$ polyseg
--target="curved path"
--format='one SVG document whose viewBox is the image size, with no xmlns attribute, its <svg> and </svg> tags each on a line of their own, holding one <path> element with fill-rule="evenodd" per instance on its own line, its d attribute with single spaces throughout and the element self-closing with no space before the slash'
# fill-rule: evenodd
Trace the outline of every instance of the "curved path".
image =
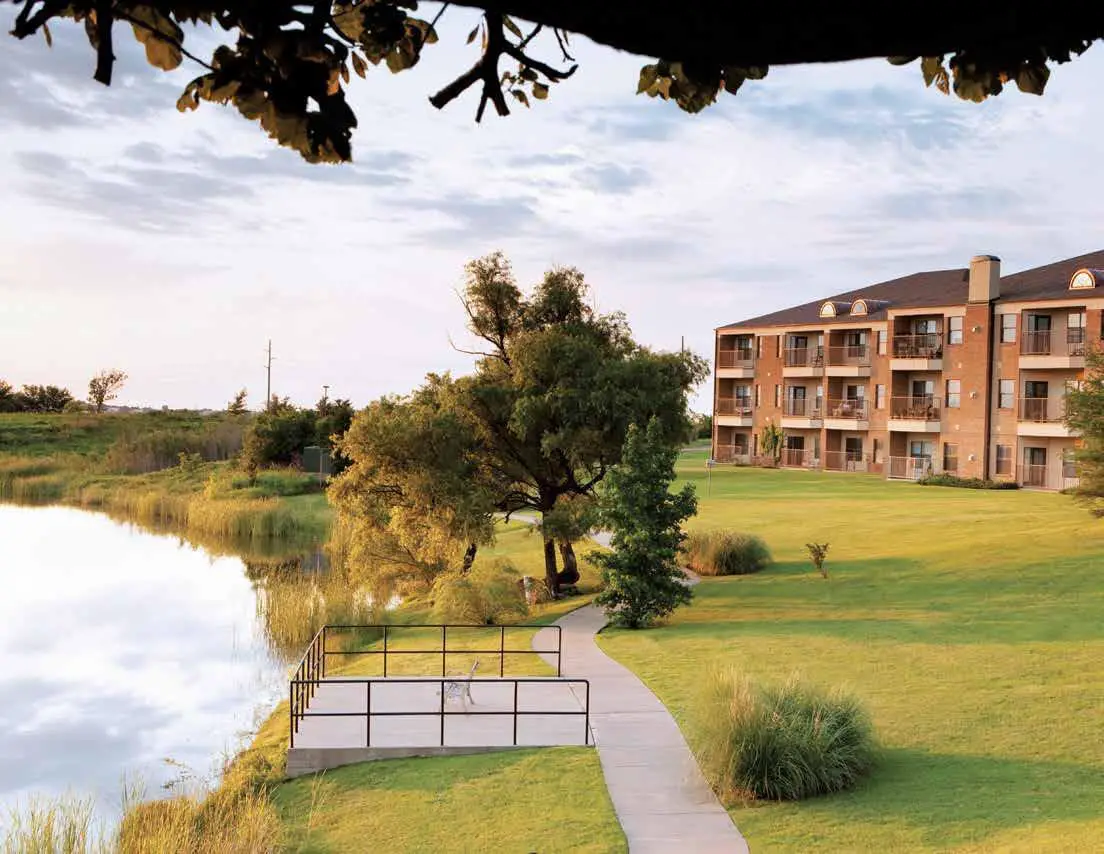
<svg viewBox="0 0 1104 854">
<path fill-rule="evenodd" d="M 673 718 L 656 696 L 630 671 L 607 656 L 595 644 L 595 634 L 608 622 L 603 611 L 590 604 L 557 620 L 563 631 L 563 675 L 591 680 L 591 725 L 609 794 L 628 841 L 631 854 L 657 854 L 661 852 L 693 852 L 697 854 L 725 854 L 748 851 L 748 846 L 705 780 Z M 556 643 L 551 632 L 538 632 L 534 639 L 534 646 Z"/>
</svg>

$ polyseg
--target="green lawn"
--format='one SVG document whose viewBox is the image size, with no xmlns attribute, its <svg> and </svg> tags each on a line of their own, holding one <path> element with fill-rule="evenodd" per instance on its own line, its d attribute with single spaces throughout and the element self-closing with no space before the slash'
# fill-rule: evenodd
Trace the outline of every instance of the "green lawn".
<svg viewBox="0 0 1104 854">
<path fill-rule="evenodd" d="M 595 750 L 584 748 L 545 748 L 466 756 L 367 763 L 334 770 L 315 778 L 302 778 L 280 786 L 274 800 L 288 827 L 288 851 L 317 854 L 365 851 L 420 852 L 590 852 L 606 854 L 628 850 L 609 800 Z"/>
<path fill-rule="evenodd" d="M 682 721 L 694 703 L 699 685 L 713 666 L 733 666 L 759 680 L 782 680 L 795 673 L 824 686 L 846 686 L 871 710 L 885 753 L 871 780 L 854 792 L 793 805 L 733 806 L 732 815 L 754 850 L 896 851 L 900 850 L 1083 851 L 1104 849 L 1104 538 L 1104 528 L 1066 496 L 1025 492 L 990 492 L 889 483 L 871 476 L 715 467 L 707 499 L 703 453 L 683 455 L 682 474 L 697 483 L 703 504 L 691 528 L 727 527 L 763 536 L 778 563 L 758 576 L 703 581 L 692 606 L 678 612 L 668 628 L 637 633 L 609 630 L 600 636 L 604 649 L 639 674 Z M 827 581 L 812 573 L 803 543 L 830 541 Z"/>
</svg>

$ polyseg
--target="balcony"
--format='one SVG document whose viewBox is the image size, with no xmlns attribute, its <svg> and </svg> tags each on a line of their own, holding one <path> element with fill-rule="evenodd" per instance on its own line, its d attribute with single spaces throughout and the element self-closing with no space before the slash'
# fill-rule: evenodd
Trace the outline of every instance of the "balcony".
<svg viewBox="0 0 1104 854">
<path fill-rule="evenodd" d="M 754 411 L 749 397 L 735 397 L 733 398 L 718 398 L 715 407 L 715 415 L 718 426 L 752 427 Z"/>
<path fill-rule="evenodd" d="M 719 350 L 717 358 L 717 376 L 723 378 L 751 378 L 754 374 L 754 364 L 753 351 L 748 348 L 742 349 Z"/>
<path fill-rule="evenodd" d="M 871 354 L 869 345 L 865 344 L 858 345 L 829 346 L 827 356 L 827 375 L 847 377 L 870 376 L 871 362 Z"/>
<path fill-rule="evenodd" d="M 1026 331 L 1022 333 L 1020 344 L 1020 359 L 1019 368 L 1024 369 L 1083 369 L 1085 364 L 1085 330 L 1081 328 L 1069 328 L 1063 332 L 1059 330 L 1046 330 Z"/>
<path fill-rule="evenodd" d="M 781 424 L 783 428 L 796 429 L 819 429 L 823 424 L 823 399 L 795 398 L 787 397 L 784 402 Z"/>
<path fill-rule="evenodd" d="M 930 475 L 939 473 L 938 467 L 930 456 L 917 456 L 897 457 L 891 456 L 888 460 L 887 477 L 895 479 L 917 480 Z"/>
<path fill-rule="evenodd" d="M 914 371 L 942 371 L 942 333 L 926 333 L 913 335 L 894 335 L 891 363 L 891 370 Z"/>
<path fill-rule="evenodd" d="M 784 350 L 783 377 L 809 377 L 820 376 L 823 372 L 824 348 L 819 346 L 809 346 L 798 348 L 788 348 Z"/>
<path fill-rule="evenodd" d="M 869 408 L 866 400 L 861 398 L 849 398 L 847 399 L 829 399 L 827 405 L 824 417 L 824 425 L 827 429 L 848 430 L 867 430 L 869 419 Z"/>
<path fill-rule="evenodd" d="M 751 465 L 751 457 L 747 446 L 741 445 L 718 445 L 715 450 L 716 455 L 714 459 L 718 463 L 726 463 L 740 465 Z"/>
<path fill-rule="evenodd" d="M 1063 397 L 1045 398 L 1021 398 L 1017 404 L 1017 435 L 1043 437 L 1068 437 L 1076 435 L 1065 425 L 1065 401 Z"/>
<path fill-rule="evenodd" d="M 901 432 L 939 432 L 941 428 L 941 399 L 928 395 L 892 397 L 890 403 L 889 431 Z"/>
<path fill-rule="evenodd" d="M 819 467 L 820 462 L 812 450 L 788 448 L 782 450 L 780 462 L 782 466 L 796 468 L 807 468 L 814 469 Z"/>
<path fill-rule="evenodd" d="M 1041 465 L 1022 465 L 1017 467 L 1016 480 L 1022 487 L 1051 490 L 1077 489 L 1080 483 L 1074 463 L 1063 462 L 1060 471 L 1045 464 Z"/>
<path fill-rule="evenodd" d="M 824 455 L 824 470 L 831 471 L 864 472 L 870 471 L 870 456 L 860 452 L 850 451 L 827 451 Z"/>
</svg>

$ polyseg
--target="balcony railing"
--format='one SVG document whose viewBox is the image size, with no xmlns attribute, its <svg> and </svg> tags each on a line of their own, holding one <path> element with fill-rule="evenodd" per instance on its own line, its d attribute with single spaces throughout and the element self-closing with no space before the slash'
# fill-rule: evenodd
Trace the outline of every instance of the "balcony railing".
<svg viewBox="0 0 1104 854">
<path fill-rule="evenodd" d="M 888 478 L 910 479 L 916 480 L 937 473 L 937 468 L 932 458 L 925 456 L 890 456 L 888 462 Z"/>
<path fill-rule="evenodd" d="M 827 451 L 824 455 L 824 469 L 831 471 L 845 471 L 864 472 L 869 470 L 870 456 L 857 451 Z"/>
<path fill-rule="evenodd" d="M 750 453 L 747 446 L 741 445 L 718 445 L 716 449 L 716 455 L 715 460 L 719 463 L 734 463 L 738 464 L 749 465 L 751 461 Z"/>
<path fill-rule="evenodd" d="M 857 421 L 866 421 L 869 417 L 869 408 L 866 400 L 859 398 L 850 398 L 846 399 L 829 399 L 827 404 L 826 417 L 841 419 L 849 419 Z"/>
<path fill-rule="evenodd" d="M 933 421 L 941 420 L 941 399 L 933 396 L 921 395 L 919 396 L 896 396 L 891 398 L 890 419 Z"/>
<path fill-rule="evenodd" d="M 823 365 L 824 354 L 822 346 L 807 346 L 798 348 L 787 348 L 784 352 L 784 366 L 789 367 L 819 367 Z"/>
<path fill-rule="evenodd" d="M 925 333 L 924 334 L 902 335 L 894 336 L 893 345 L 893 356 L 899 358 L 912 358 L 937 359 L 942 357 L 942 333 Z"/>
<path fill-rule="evenodd" d="M 819 465 L 819 461 L 811 449 L 801 449 L 783 448 L 781 456 L 781 465 L 789 467 L 803 467 L 812 468 Z"/>
<path fill-rule="evenodd" d="M 1047 465 L 1020 465 L 1018 472 L 1018 481 L 1024 486 L 1045 488 L 1047 485 Z"/>
<path fill-rule="evenodd" d="M 828 347 L 828 366 L 854 366 L 865 367 L 870 366 L 871 362 L 870 346 L 866 344 L 856 345 L 832 346 Z"/>
<path fill-rule="evenodd" d="M 823 400 L 820 398 L 790 398 L 788 397 L 784 399 L 783 414 L 787 416 L 814 418 L 823 418 Z"/>
<path fill-rule="evenodd" d="M 1085 352 L 1085 329 L 1081 327 L 1066 328 L 1064 337 L 1058 330 L 1047 330 L 1023 331 L 1020 350 L 1021 355 L 1028 355 L 1083 356 Z"/>
<path fill-rule="evenodd" d="M 1065 417 L 1065 399 L 1056 397 L 1052 398 L 1021 398 L 1018 403 L 1018 420 L 1025 422 L 1062 422 Z"/>
<path fill-rule="evenodd" d="M 753 410 L 750 397 L 736 397 L 734 398 L 718 398 L 716 405 L 716 413 L 719 415 L 729 415 L 752 416 Z"/>
<path fill-rule="evenodd" d="M 718 354 L 718 368 L 751 368 L 754 366 L 753 353 L 752 349 L 737 349 L 735 350 L 720 350 Z"/>
</svg>

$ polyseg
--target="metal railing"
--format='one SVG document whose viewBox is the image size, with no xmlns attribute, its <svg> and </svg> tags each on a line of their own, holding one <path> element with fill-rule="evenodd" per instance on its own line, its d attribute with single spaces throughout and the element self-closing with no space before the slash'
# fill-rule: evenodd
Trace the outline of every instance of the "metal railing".
<svg viewBox="0 0 1104 854">
<path fill-rule="evenodd" d="M 821 418 L 823 415 L 823 400 L 820 398 L 798 398 L 784 397 L 783 414 L 789 416 L 815 418 Z"/>
<path fill-rule="evenodd" d="M 753 413 L 752 400 L 750 396 L 741 396 L 732 398 L 722 397 L 717 399 L 716 410 L 716 414 L 721 415 L 732 415 L 751 416 Z"/>
<path fill-rule="evenodd" d="M 365 719 L 365 747 L 372 747 L 372 719 L 383 717 L 440 717 L 440 746 L 445 746 L 445 721 L 448 716 L 511 716 L 513 723 L 513 746 L 518 745 L 518 718 L 528 716 L 579 716 L 584 718 L 584 744 L 589 746 L 589 710 L 590 680 L 558 677 L 524 677 L 472 678 L 465 676 L 444 677 L 330 678 L 324 680 L 325 685 L 365 685 L 365 700 L 363 708 L 355 711 L 338 711 L 312 712 L 306 707 L 297 713 L 294 709 L 294 697 L 314 694 L 322 679 L 292 679 L 290 687 L 293 704 L 289 745 L 293 749 L 300 722 L 306 718 L 352 717 Z M 439 685 L 440 706 L 432 711 L 373 711 L 372 706 L 372 684 L 394 684 Z M 495 710 L 449 709 L 446 705 L 446 683 L 513 685 L 513 708 L 507 711 Z M 525 684 L 547 684 L 582 685 L 585 689 L 582 707 L 578 710 L 547 710 L 519 709 L 519 686 Z"/>
<path fill-rule="evenodd" d="M 827 451 L 824 455 L 824 469 L 830 471 L 868 472 L 871 458 L 861 452 L 849 451 Z"/>
<path fill-rule="evenodd" d="M 717 445 L 715 460 L 720 463 L 735 463 L 747 465 L 752 461 L 747 446 L 737 445 Z"/>
<path fill-rule="evenodd" d="M 307 712 L 311 701 L 321 680 L 325 678 L 325 656 L 324 649 L 326 628 L 324 625 L 311 640 L 291 679 L 289 693 L 289 708 L 292 746 L 294 742 L 294 735 L 298 727 L 298 722 Z"/>
<path fill-rule="evenodd" d="M 1021 337 L 1020 351 L 1021 355 L 1083 356 L 1085 352 L 1086 330 L 1082 327 L 1066 328 L 1064 337 L 1058 330 L 1025 330 Z"/>
<path fill-rule="evenodd" d="M 753 351 L 750 349 L 720 350 L 718 353 L 718 368 L 752 368 L 754 364 L 753 355 Z"/>
<path fill-rule="evenodd" d="M 827 365 L 832 366 L 854 366 L 865 367 L 870 366 L 871 362 L 870 346 L 866 344 L 855 345 L 833 346 L 828 347 L 828 358 Z"/>
<path fill-rule="evenodd" d="M 785 348 L 784 353 L 784 367 L 819 367 L 823 365 L 824 355 L 824 348 L 820 346 L 808 346 L 796 348 Z"/>
<path fill-rule="evenodd" d="M 1048 398 L 1021 398 L 1018 402 L 1018 420 L 1028 422 L 1059 422 L 1065 419 L 1065 398 L 1058 397 Z"/>
<path fill-rule="evenodd" d="M 892 397 L 890 407 L 890 419 L 937 421 L 941 419 L 941 399 L 930 395 L 922 395 L 918 396 L 910 396 Z"/>
<path fill-rule="evenodd" d="M 815 456 L 813 450 L 784 448 L 781 453 L 780 465 L 790 467 L 798 467 L 815 468 L 819 466 L 819 458 Z"/>
<path fill-rule="evenodd" d="M 921 456 L 909 456 L 905 457 L 891 456 L 888 460 L 888 471 L 887 475 L 889 478 L 908 479 L 916 480 L 930 475 L 939 473 L 938 468 L 931 457 Z"/>
<path fill-rule="evenodd" d="M 858 421 L 866 421 L 869 417 L 869 409 L 867 401 L 861 398 L 849 398 L 845 399 L 829 399 L 827 403 L 826 416 L 830 418 L 847 419 Z"/>
<path fill-rule="evenodd" d="M 942 333 L 922 333 L 924 334 L 895 335 L 893 341 L 893 356 L 899 358 L 913 358 L 936 359 L 941 358 L 943 345 Z"/>
</svg>

